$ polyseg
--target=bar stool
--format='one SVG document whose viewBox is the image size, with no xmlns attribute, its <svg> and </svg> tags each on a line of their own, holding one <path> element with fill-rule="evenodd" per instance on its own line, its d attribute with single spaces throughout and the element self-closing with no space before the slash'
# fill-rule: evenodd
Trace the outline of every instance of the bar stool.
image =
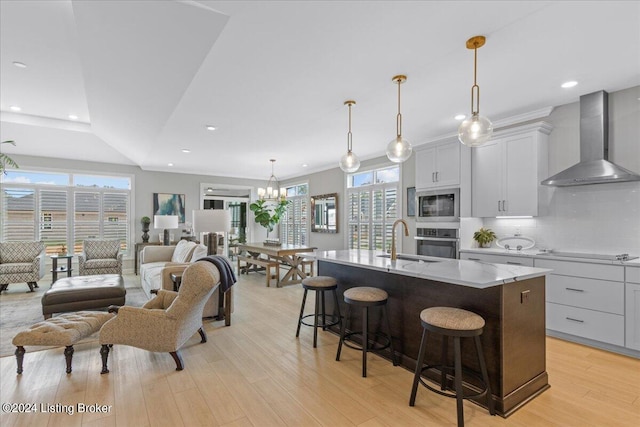
<svg viewBox="0 0 640 427">
<path fill-rule="evenodd" d="M 304 293 L 297 327 L 296 338 L 299 336 L 301 325 L 310 326 L 314 327 L 314 336 L 313 347 L 317 348 L 317 330 L 320 326 L 325 331 L 327 327 L 339 324 L 342 326 L 342 320 L 336 291 L 337 287 L 337 279 L 327 276 L 316 276 L 314 277 L 308 277 L 302 280 L 302 285 L 304 289 Z M 328 323 L 325 306 L 325 291 L 332 291 L 335 307 L 337 314 L 330 315 L 330 319 Z M 315 310 L 313 314 L 303 315 L 306 302 L 307 294 L 309 290 L 315 291 Z M 303 319 L 313 316 L 314 320 L 313 324 L 307 323 Z M 320 315 L 322 319 L 321 324 L 319 320 Z M 321 303 L 321 311 L 320 308 L 320 301 Z"/>
<path fill-rule="evenodd" d="M 397 366 L 397 362 L 393 348 L 390 324 L 388 313 L 386 307 L 388 296 L 387 292 L 381 289 L 373 287 L 355 287 L 349 289 L 344 292 L 344 300 L 347 304 L 347 313 L 345 317 L 345 323 L 349 319 L 352 306 L 362 307 L 362 331 L 353 331 L 345 334 L 346 328 L 344 322 L 341 326 L 340 339 L 336 357 L 336 361 L 340 360 L 341 351 L 343 343 L 348 347 L 362 351 L 362 377 L 366 377 L 367 357 L 367 352 L 371 351 L 378 352 L 387 348 L 390 348 L 393 365 Z M 369 344 L 368 317 L 368 308 L 382 305 L 383 314 L 386 320 L 387 334 L 385 335 L 378 333 L 372 334 L 375 336 L 382 336 L 385 340 L 385 344 L 378 344 L 374 341 L 370 348 Z M 359 335 L 362 339 L 362 345 L 360 346 L 347 339 L 355 335 Z"/>
<path fill-rule="evenodd" d="M 446 307 L 432 307 L 424 310 L 420 313 L 421 323 L 424 329 L 415 371 L 411 395 L 409 405 L 414 407 L 418 384 L 420 383 L 430 390 L 444 396 L 457 399 L 457 419 L 459 427 L 464 427 L 463 399 L 474 398 L 486 395 L 489 414 L 495 415 L 489 380 L 480 339 L 485 323 L 482 317 L 472 312 L 458 308 Z M 464 396 L 462 386 L 462 373 L 460 341 L 462 337 L 473 337 L 475 344 L 479 365 L 481 370 L 482 379 L 476 373 L 466 372 L 479 380 L 484 388 L 480 393 Z M 443 336 L 443 340 L 441 352 L 441 365 L 429 365 L 423 366 L 426 350 L 427 331 L 437 333 Z M 439 367 L 441 372 L 440 385 L 441 390 L 436 389 L 426 383 L 421 377 L 422 372 L 435 367 Z M 446 366 L 448 343 L 448 337 L 452 337 L 454 341 L 454 367 Z M 447 388 L 452 390 L 447 384 L 447 376 L 446 371 L 454 370 L 455 393 L 446 392 Z"/>
</svg>

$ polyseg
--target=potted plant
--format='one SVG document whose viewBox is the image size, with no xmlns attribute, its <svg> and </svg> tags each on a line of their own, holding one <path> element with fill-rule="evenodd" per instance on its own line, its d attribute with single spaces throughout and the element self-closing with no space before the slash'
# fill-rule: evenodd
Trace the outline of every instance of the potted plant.
<svg viewBox="0 0 640 427">
<path fill-rule="evenodd" d="M 274 203 L 270 203 L 262 198 L 250 204 L 249 209 L 254 212 L 255 218 L 255 222 L 259 224 L 267 229 L 267 239 L 270 233 L 279 222 L 289 203 L 289 201 L 282 199 Z"/>
<path fill-rule="evenodd" d="M 149 235 L 148 233 L 151 220 L 148 216 L 142 216 L 141 220 L 143 235 L 142 234 L 143 243 L 147 243 L 149 239 Z"/>
<path fill-rule="evenodd" d="M 67 255 L 67 249 L 66 244 L 63 243 L 61 246 L 60 251 L 59 249 L 58 255 L 62 256 Z"/>
<path fill-rule="evenodd" d="M 482 227 L 473 234 L 473 239 L 478 243 L 479 247 L 487 248 L 490 247 L 491 243 L 495 240 L 497 236 L 492 230 L 487 228 Z"/>
<path fill-rule="evenodd" d="M 0 149 L 0 173 L 5 174 L 6 174 L 6 168 L 7 166 L 15 168 L 19 168 L 19 167 L 15 161 L 10 157 L 4 153 Z M 15 142 L 12 140 L 6 140 L 8 141 L 4 141 L 0 142 L 0 144 L 10 144 L 15 146 Z"/>
</svg>

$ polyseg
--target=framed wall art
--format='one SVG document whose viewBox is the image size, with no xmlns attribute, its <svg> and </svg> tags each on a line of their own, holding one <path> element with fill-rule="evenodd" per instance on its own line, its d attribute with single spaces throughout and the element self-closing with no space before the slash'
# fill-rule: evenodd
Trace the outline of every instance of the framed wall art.
<svg viewBox="0 0 640 427">
<path fill-rule="evenodd" d="M 179 223 L 185 223 L 185 194 L 155 193 L 153 193 L 153 215 L 177 215 L 179 218 Z"/>
</svg>

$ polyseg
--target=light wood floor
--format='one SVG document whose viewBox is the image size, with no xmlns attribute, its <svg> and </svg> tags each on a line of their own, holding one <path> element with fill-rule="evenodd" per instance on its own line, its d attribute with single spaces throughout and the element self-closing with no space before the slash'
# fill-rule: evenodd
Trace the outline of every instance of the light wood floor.
<svg viewBox="0 0 640 427">
<path fill-rule="evenodd" d="M 115 346 L 110 356 L 110 374 L 100 375 L 100 356 L 97 342 L 76 346 L 73 374 L 65 375 L 63 349 L 26 353 L 25 372 L 17 377 L 14 357 L 0 358 L 1 402 L 60 404 L 76 407 L 77 402 L 112 406 L 108 413 L 73 413 L 1 414 L 0 426 L 13 426 L 209 426 L 455 426 L 455 401 L 419 388 L 415 408 L 408 407 L 412 373 L 374 355 L 369 357 L 368 378 L 361 378 L 360 352 L 345 347 L 341 362 L 334 361 L 338 338 L 329 332 L 319 332 L 319 347 L 312 348 L 312 328 L 303 327 L 300 339 L 295 338 L 296 322 L 302 295 L 300 285 L 280 289 L 264 287 L 264 276 L 244 276 L 236 286 L 235 309 L 230 327 L 224 327 L 222 321 L 205 324 L 209 342 L 201 345 L 197 333 L 182 349 L 186 370 L 177 373 L 171 355 L 151 353 L 126 346 Z M 640 361 L 630 358 L 554 339 L 547 338 L 547 364 L 551 388 L 507 419 L 489 416 L 486 411 L 465 401 L 465 418 L 467 426 L 640 426 Z"/>
</svg>

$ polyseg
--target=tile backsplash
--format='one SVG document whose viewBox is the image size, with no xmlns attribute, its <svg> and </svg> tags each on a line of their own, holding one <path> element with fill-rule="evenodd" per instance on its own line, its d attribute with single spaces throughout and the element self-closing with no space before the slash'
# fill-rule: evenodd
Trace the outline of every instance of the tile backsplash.
<svg viewBox="0 0 640 427">
<path fill-rule="evenodd" d="M 541 212 L 546 212 L 545 216 L 521 219 L 509 218 L 484 218 L 483 222 L 484 226 L 492 229 L 500 237 L 511 235 L 518 233 L 533 238 L 538 248 L 566 251 L 609 254 L 629 253 L 640 257 L 640 182 L 635 182 L 603 184 L 569 187 L 560 187 L 550 188 L 548 202 L 542 201 Z"/>
</svg>

